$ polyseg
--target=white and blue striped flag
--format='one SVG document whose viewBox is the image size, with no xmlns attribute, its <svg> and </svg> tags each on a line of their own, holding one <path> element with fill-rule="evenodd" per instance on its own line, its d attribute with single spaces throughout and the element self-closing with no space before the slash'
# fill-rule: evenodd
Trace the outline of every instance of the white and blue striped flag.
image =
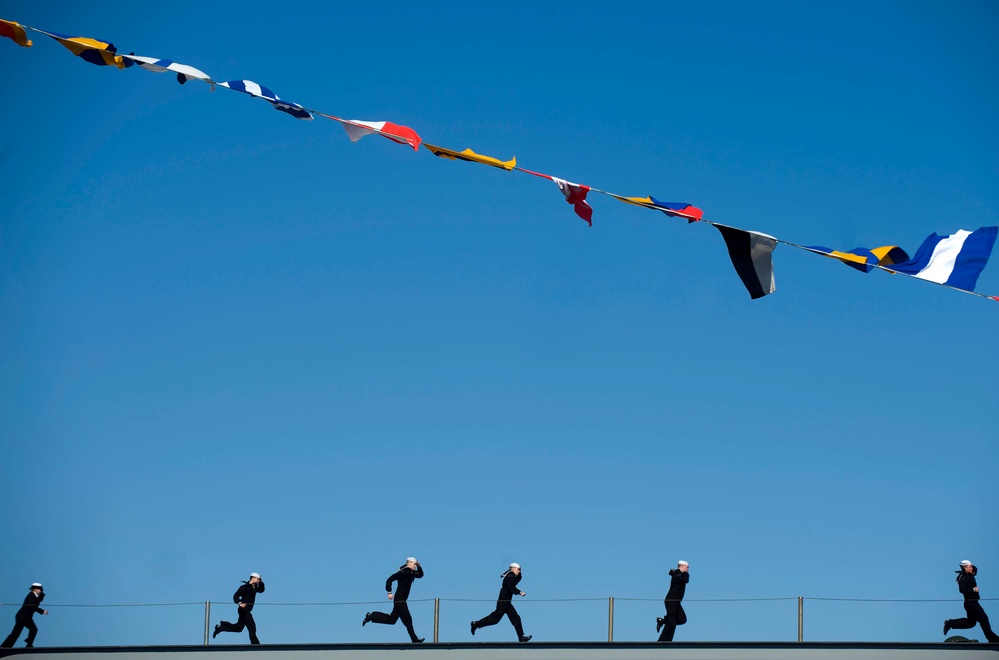
<svg viewBox="0 0 999 660">
<path fill-rule="evenodd" d="M 291 115 L 299 119 L 308 120 L 313 120 L 313 115 L 302 106 L 298 104 L 286 101 L 282 101 L 275 93 L 267 88 L 249 80 L 236 80 L 218 83 L 219 85 L 266 100 L 272 104 L 276 109 Z"/>
<path fill-rule="evenodd" d="M 949 236 L 940 236 L 934 233 L 925 240 L 911 260 L 905 262 L 882 267 L 886 270 L 901 273 L 940 284 L 967 291 L 973 291 L 979 276 L 987 263 L 999 232 L 999 227 L 984 227 L 974 231 L 960 230 Z"/>
<path fill-rule="evenodd" d="M 154 72 L 163 72 L 170 71 L 176 73 L 178 81 L 183 84 L 192 79 L 198 79 L 210 84 L 212 83 L 210 76 L 206 73 L 194 67 L 174 62 L 170 60 L 129 54 L 121 56 L 132 60 L 142 68 Z"/>
</svg>

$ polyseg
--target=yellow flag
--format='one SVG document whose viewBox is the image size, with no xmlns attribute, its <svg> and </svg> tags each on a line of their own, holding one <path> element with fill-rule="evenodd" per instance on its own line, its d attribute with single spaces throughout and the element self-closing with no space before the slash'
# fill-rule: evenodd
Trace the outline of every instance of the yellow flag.
<svg viewBox="0 0 999 660">
<path fill-rule="evenodd" d="M 471 162 L 475 162 L 495 167 L 509 171 L 516 167 L 516 159 L 515 157 L 508 161 L 504 161 L 494 158 L 477 154 L 469 148 L 459 152 L 425 143 L 422 144 L 436 156 L 453 160 L 461 160 Z"/>
</svg>

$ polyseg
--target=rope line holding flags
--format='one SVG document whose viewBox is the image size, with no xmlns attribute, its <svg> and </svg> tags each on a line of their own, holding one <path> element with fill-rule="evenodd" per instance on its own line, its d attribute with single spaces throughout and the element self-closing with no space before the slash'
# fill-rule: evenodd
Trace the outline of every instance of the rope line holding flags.
<svg viewBox="0 0 999 660">
<path fill-rule="evenodd" d="M 0 37 L 6 37 L 22 47 L 32 47 L 33 42 L 26 37 L 29 30 L 52 38 L 78 57 L 92 64 L 123 69 L 136 65 L 151 72 L 174 72 L 180 85 L 195 79 L 205 82 L 214 91 L 217 86 L 265 100 L 278 110 L 301 120 L 311 120 L 317 115 L 340 123 L 353 143 L 370 134 L 377 134 L 399 144 L 408 145 L 418 153 L 421 144 L 436 157 L 477 163 L 508 171 L 516 171 L 553 181 L 579 217 L 592 226 L 593 209 L 586 200 L 590 192 L 611 197 L 628 204 L 662 212 L 666 215 L 714 226 L 721 233 L 733 266 L 753 300 L 776 291 L 772 255 L 778 244 L 835 259 L 866 274 L 876 269 L 931 282 L 950 289 L 999 302 L 999 295 L 988 295 L 973 291 L 979 276 L 986 265 L 995 244 L 999 227 L 982 227 L 974 231 L 961 229 L 949 236 L 929 235 L 912 258 L 898 246 L 890 245 L 870 249 L 858 248 L 845 252 L 817 246 L 805 246 L 756 231 L 747 230 L 705 219 L 701 209 L 684 202 L 663 202 L 653 197 L 628 197 L 518 166 L 515 156 L 507 161 L 476 153 L 470 147 L 460 151 L 425 143 L 414 129 L 386 121 L 348 120 L 282 99 L 270 89 L 251 80 L 216 81 L 208 74 L 194 67 L 165 59 L 118 53 L 113 42 L 46 31 L 0 18 Z"/>
</svg>

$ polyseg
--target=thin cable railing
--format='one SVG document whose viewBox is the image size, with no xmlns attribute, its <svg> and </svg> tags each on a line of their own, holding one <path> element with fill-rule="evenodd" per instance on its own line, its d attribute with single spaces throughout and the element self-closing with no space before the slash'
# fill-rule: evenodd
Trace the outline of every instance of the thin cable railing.
<svg viewBox="0 0 999 660">
<path fill-rule="evenodd" d="M 63 604 L 42 602 L 45 610 L 51 607 L 64 608 L 117 608 L 140 607 L 163 607 L 186 606 L 201 605 L 206 601 L 197 601 L 195 602 L 152 603 L 115 603 Z M 0 607 L 21 607 L 23 603 L 0 603 Z"/>
<path fill-rule="evenodd" d="M 194 601 L 148 603 L 44 603 L 45 607 L 74 608 L 161 607 L 202 605 L 206 602 L 216 605 L 234 605 L 230 599 L 222 601 Z M 827 601 L 885 603 L 933 603 L 946 602 L 961 603 L 965 600 L 961 598 L 865 598 L 801 596 L 805 601 Z M 304 606 L 391 605 L 392 601 L 386 600 L 367 600 L 365 601 L 307 601 L 285 602 L 261 602 L 256 604 L 270 607 L 277 606 Z M 743 602 L 766 601 L 789 601 L 798 600 L 799 596 L 767 597 L 682 598 L 683 603 L 700 602 Z M 522 603 L 535 602 L 605 602 L 608 597 L 574 597 L 576 598 L 524 599 L 516 599 L 510 602 Z M 471 602 L 494 603 L 498 600 L 494 598 L 440 598 L 409 598 L 407 603 L 430 602 Z M 662 597 L 625 597 L 615 596 L 615 601 L 646 602 L 663 602 Z M 0 603 L 0 607 L 22 607 L 22 602 Z M 995 601 L 999 598 L 980 598 L 982 602 Z"/>
</svg>

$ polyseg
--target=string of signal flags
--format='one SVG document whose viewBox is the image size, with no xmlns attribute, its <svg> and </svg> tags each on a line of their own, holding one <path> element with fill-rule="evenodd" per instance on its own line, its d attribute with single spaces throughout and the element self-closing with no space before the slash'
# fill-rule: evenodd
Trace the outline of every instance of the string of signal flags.
<svg viewBox="0 0 999 660">
<path fill-rule="evenodd" d="M 989 226 L 972 231 L 961 229 L 947 236 L 930 234 L 911 257 L 899 246 L 891 245 L 842 251 L 820 246 L 806 246 L 782 240 L 768 234 L 734 227 L 705 219 L 702 209 L 685 202 L 665 202 L 653 197 L 625 196 L 518 166 L 515 157 L 505 161 L 477 153 L 469 148 L 459 151 L 424 142 L 414 129 L 386 121 L 366 121 L 341 118 L 282 99 L 266 87 L 249 80 L 218 81 L 195 67 L 160 58 L 119 53 L 112 42 L 51 32 L 0 18 L 0 35 L 23 47 L 32 47 L 28 31 L 52 38 L 78 57 L 94 65 L 124 69 L 136 66 L 151 72 L 173 72 L 181 85 L 198 79 L 213 88 L 221 87 L 264 100 L 280 111 L 300 120 L 313 120 L 316 115 L 342 124 L 352 143 L 367 135 L 376 134 L 419 151 L 421 145 L 437 157 L 480 164 L 506 171 L 516 171 L 552 181 L 578 216 L 592 227 L 593 211 L 587 200 L 588 193 L 604 195 L 628 204 L 661 212 L 669 217 L 713 226 L 721 233 L 734 268 L 752 298 L 761 298 L 776 291 L 772 255 L 777 245 L 781 244 L 837 260 L 858 271 L 868 273 L 875 269 L 916 278 L 982 298 L 999 301 L 999 297 L 974 292 L 975 285 L 990 256 L 999 232 L 999 227 Z"/>
</svg>

